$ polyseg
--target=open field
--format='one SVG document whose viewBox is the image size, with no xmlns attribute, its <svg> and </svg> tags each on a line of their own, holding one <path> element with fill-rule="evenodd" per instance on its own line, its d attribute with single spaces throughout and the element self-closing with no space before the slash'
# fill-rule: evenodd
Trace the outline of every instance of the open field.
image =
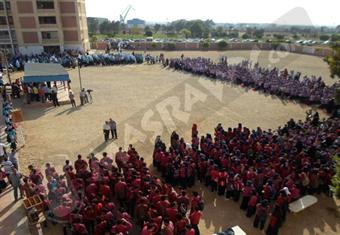
<svg viewBox="0 0 340 235">
<path fill-rule="evenodd" d="M 291 117 L 297 120 L 305 118 L 305 112 L 311 107 L 286 101 L 237 86 L 210 81 L 205 78 L 164 69 L 159 65 L 147 65 L 146 64 L 109 67 L 89 67 L 81 69 L 83 87 L 93 89 L 93 103 L 74 109 L 67 105 L 58 108 L 34 105 L 34 107 L 18 102 L 23 110 L 25 120 L 22 124 L 24 131 L 25 147 L 19 151 L 22 171 L 29 163 L 43 167 L 44 163 L 51 162 L 60 169 L 66 159 L 74 160 L 79 152 L 85 156 L 92 151 L 99 154 L 104 151 L 113 154 L 120 145 L 126 148 L 129 143 L 133 144 L 150 165 L 152 160 L 153 142 L 155 135 L 161 134 L 166 143 L 169 143 L 169 134 L 173 129 L 189 141 L 192 123 L 197 123 L 200 134 L 211 133 L 219 121 L 226 127 L 230 126 L 234 127 L 239 123 L 251 128 L 261 127 L 274 129 L 288 121 Z M 321 195 L 318 204 L 296 215 L 290 214 L 280 234 L 299 235 L 324 234 L 331 235 L 340 234 L 339 211 L 339 202 Z M 206 204 L 202 223 L 200 224 L 201 234 L 211 234 L 229 226 L 240 225 L 250 235 L 263 234 L 252 227 L 253 219 L 248 219 L 235 203 L 211 193 L 203 186 L 198 183 L 195 188 L 203 193 Z M 303 73 L 323 76 L 328 83 L 332 82 L 329 77 L 327 65 L 319 58 L 294 54 L 289 54 L 274 65 L 281 67 L 287 67 Z M 227 55 L 231 62 L 240 60 L 240 58 L 256 58 L 255 53 L 259 53 L 258 60 L 261 65 L 270 63 L 270 52 L 257 51 L 251 52 L 242 51 L 238 52 L 184 52 L 185 56 L 202 56 L 217 59 L 221 55 Z M 102 132 L 103 122 L 111 117 L 118 122 L 118 140 L 105 144 Z M 79 89 L 78 70 L 70 70 L 72 90 L 76 92 L 77 101 L 79 105 L 78 93 Z M 183 52 L 165 52 L 166 57 L 180 56 Z M 325 113 L 320 110 L 321 117 L 326 117 Z"/>
</svg>

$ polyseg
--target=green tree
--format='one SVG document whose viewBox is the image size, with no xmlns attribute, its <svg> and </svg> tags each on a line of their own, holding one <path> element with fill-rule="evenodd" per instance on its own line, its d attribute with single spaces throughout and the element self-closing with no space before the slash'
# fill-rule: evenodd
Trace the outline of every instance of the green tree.
<svg viewBox="0 0 340 235">
<path fill-rule="evenodd" d="M 321 41 L 326 41 L 330 39 L 330 36 L 325 34 L 324 35 L 320 35 L 320 37 L 319 37 Z"/>
<path fill-rule="evenodd" d="M 332 78 L 336 78 L 334 77 L 340 78 L 340 44 L 336 44 L 332 46 L 333 52 L 332 54 L 328 56 L 324 59 L 327 64 L 329 65 L 330 73 Z M 337 89 L 335 99 L 335 103 L 338 105 L 340 105 L 340 89 Z"/>
<path fill-rule="evenodd" d="M 150 27 L 148 26 L 147 26 L 144 28 L 145 36 L 150 37 L 152 37 L 153 34 Z"/>
<path fill-rule="evenodd" d="M 190 28 L 190 30 L 192 34 L 193 37 L 196 37 L 201 38 L 203 35 L 204 29 L 203 25 L 201 21 L 195 21 Z"/>
<path fill-rule="evenodd" d="M 219 49 L 222 50 L 226 49 L 228 45 L 228 43 L 226 41 L 222 40 L 217 43 Z"/>
<path fill-rule="evenodd" d="M 92 17 L 88 17 L 87 21 L 88 25 L 88 32 L 91 33 L 97 33 L 99 30 L 99 23 L 97 19 Z"/>
<path fill-rule="evenodd" d="M 338 156 L 335 157 L 336 165 L 336 174 L 333 176 L 332 181 L 332 185 L 331 189 L 338 200 L 339 198 L 340 200 L 340 157 Z"/>
<path fill-rule="evenodd" d="M 154 27 L 154 32 L 156 33 L 161 29 L 161 25 L 159 24 L 155 24 Z"/>
<path fill-rule="evenodd" d="M 105 21 L 101 23 L 99 27 L 101 35 L 102 34 L 112 34 L 113 32 L 113 30 L 112 25 L 110 21 Z"/>
<path fill-rule="evenodd" d="M 281 34 L 274 34 L 273 36 L 278 40 L 283 40 L 285 36 Z"/>
<path fill-rule="evenodd" d="M 332 34 L 331 37 L 331 41 L 335 42 L 340 41 L 340 34 Z"/>
<path fill-rule="evenodd" d="M 180 33 L 182 35 L 186 38 L 189 38 L 191 35 L 191 31 L 188 29 L 185 28 L 181 30 Z"/>
<path fill-rule="evenodd" d="M 253 34 L 255 37 L 259 39 L 263 37 L 264 33 L 264 29 L 256 29 Z"/>
<path fill-rule="evenodd" d="M 249 39 L 251 37 L 246 33 L 245 32 L 242 36 L 242 39 Z"/>
</svg>

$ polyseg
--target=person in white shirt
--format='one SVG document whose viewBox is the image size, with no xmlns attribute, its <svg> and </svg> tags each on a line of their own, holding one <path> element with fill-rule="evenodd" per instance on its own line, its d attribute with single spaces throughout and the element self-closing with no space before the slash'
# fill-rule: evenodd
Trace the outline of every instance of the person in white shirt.
<svg viewBox="0 0 340 235">
<path fill-rule="evenodd" d="M 1 167 L 3 168 L 5 173 L 9 180 L 10 183 L 9 175 L 13 173 L 14 166 L 11 161 L 8 160 L 7 157 L 5 157 L 3 162 L 1 163 Z"/>
<path fill-rule="evenodd" d="M 18 169 L 17 154 L 17 153 L 15 149 L 12 149 L 12 151 L 9 155 L 9 161 L 11 161 L 14 167 L 14 168 Z"/>
<path fill-rule="evenodd" d="M 105 143 L 106 142 L 109 140 L 109 134 L 111 129 L 108 121 L 105 121 L 105 125 L 104 123 L 103 128 Z"/>
<path fill-rule="evenodd" d="M 6 148 L 5 144 L 0 142 L 0 164 L 2 162 L 4 158 L 7 154 L 6 152 Z"/>
</svg>

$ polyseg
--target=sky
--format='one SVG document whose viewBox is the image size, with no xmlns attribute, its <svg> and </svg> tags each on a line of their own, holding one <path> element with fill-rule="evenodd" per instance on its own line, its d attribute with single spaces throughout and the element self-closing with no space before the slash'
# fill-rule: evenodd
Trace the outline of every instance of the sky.
<svg viewBox="0 0 340 235">
<path fill-rule="evenodd" d="M 119 20 L 119 16 L 126 9 L 128 5 L 132 5 L 134 9 L 129 12 L 127 19 L 138 18 L 151 22 L 162 22 L 164 23 L 179 19 L 185 19 L 189 20 L 196 19 L 203 19 L 201 20 L 211 19 L 215 22 L 220 23 L 283 23 L 288 24 L 319 25 L 326 25 L 335 26 L 340 24 L 340 0 L 326 0 L 322 1 L 310 0 L 236 0 L 209 0 L 205 1 L 199 0 L 106 0 L 86 0 L 86 9 L 88 17 L 103 17 L 112 20 Z"/>
</svg>

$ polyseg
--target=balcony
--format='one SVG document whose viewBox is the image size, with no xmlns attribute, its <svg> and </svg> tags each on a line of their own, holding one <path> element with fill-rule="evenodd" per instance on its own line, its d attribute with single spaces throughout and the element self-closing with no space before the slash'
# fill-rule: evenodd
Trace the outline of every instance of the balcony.
<svg viewBox="0 0 340 235">
<path fill-rule="evenodd" d="M 58 38 L 46 39 L 47 38 L 44 39 L 43 37 L 42 42 L 44 44 L 59 44 L 60 43 Z"/>
</svg>

